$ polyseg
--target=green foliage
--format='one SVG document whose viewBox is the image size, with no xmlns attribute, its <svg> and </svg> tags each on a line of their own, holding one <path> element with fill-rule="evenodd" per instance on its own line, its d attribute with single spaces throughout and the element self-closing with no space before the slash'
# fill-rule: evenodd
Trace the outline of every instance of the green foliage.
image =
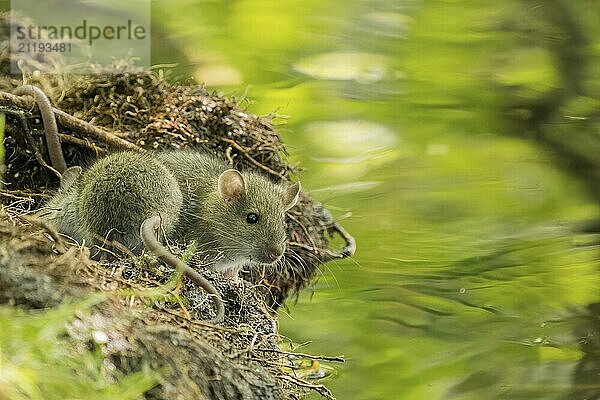
<svg viewBox="0 0 600 400">
<path fill-rule="evenodd" d="M 67 304 L 52 310 L 23 311 L 15 307 L 7 306 L 0 306 L 0 394 L 0 398 L 9 400 L 94 399 L 143 399 L 143 393 L 157 384 L 157 376 L 146 365 L 141 371 L 126 375 L 112 369 L 102 353 L 101 348 L 90 339 L 91 350 L 87 344 L 68 337 L 66 326 L 78 315 L 87 313 L 92 304 L 97 302 L 99 298 L 93 297 L 86 302 Z"/>
<path fill-rule="evenodd" d="M 372 1 L 326 2 L 262 1 L 212 2 L 189 8 L 183 24 L 175 18 L 163 24 L 178 35 L 187 54 L 193 49 L 191 74 L 242 94 L 250 84 L 251 112 L 289 114 L 289 125 L 281 130 L 292 153 L 306 169 L 302 174 L 303 186 L 338 216 L 352 216 L 342 224 L 358 238 L 358 252 L 354 260 L 326 265 L 314 296 L 305 295 L 293 309 L 294 319 L 282 316 L 282 330 L 297 341 L 313 341 L 310 351 L 346 354 L 350 359 L 338 379 L 328 384 L 340 399 L 477 399 L 512 398 L 551 399 L 568 398 L 574 387 L 572 379 L 583 356 L 578 340 L 600 334 L 581 323 L 586 306 L 599 300 L 597 237 L 568 230 L 578 222 L 598 218 L 600 155 L 600 24 L 600 2 L 555 0 L 539 2 L 476 0 Z M 236 79 L 213 81 L 208 64 L 236 71 Z M 178 10 L 170 4 L 156 7 L 175 16 Z M 599 389 L 591 381 L 588 390 Z"/>
</svg>

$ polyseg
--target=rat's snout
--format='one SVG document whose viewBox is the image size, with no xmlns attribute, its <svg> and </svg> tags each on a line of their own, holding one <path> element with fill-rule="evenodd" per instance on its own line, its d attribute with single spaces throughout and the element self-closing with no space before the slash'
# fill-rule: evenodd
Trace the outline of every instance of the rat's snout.
<svg viewBox="0 0 600 400">
<path fill-rule="evenodd" d="M 284 250 L 283 246 L 271 245 L 265 249 L 264 258 L 265 256 L 264 262 L 269 263 L 273 263 L 277 261 L 282 257 Z"/>
</svg>

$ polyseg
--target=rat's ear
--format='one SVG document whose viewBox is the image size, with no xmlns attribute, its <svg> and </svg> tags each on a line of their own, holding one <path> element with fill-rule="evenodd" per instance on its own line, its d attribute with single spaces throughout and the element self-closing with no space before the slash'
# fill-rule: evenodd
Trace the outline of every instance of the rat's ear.
<svg viewBox="0 0 600 400">
<path fill-rule="evenodd" d="M 219 176 L 218 183 L 218 190 L 221 196 L 225 201 L 230 202 L 234 201 L 244 195 L 246 191 L 246 185 L 243 177 L 240 172 L 234 169 L 230 169 L 225 171 Z"/>
<path fill-rule="evenodd" d="M 298 201 L 301 187 L 300 182 L 297 182 L 292 185 L 287 186 L 284 191 L 283 198 L 284 206 L 286 211 L 292 208 Z"/>
<path fill-rule="evenodd" d="M 79 166 L 73 166 L 66 169 L 63 173 L 60 180 L 60 190 L 66 191 L 71 187 L 74 182 L 78 179 L 82 172 L 82 168 Z"/>
</svg>

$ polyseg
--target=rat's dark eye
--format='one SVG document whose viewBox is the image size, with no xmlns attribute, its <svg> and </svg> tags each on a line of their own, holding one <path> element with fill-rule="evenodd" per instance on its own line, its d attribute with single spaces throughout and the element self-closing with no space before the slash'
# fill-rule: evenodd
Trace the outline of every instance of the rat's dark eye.
<svg viewBox="0 0 600 400">
<path fill-rule="evenodd" d="M 247 223 L 251 224 L 255 224 L 259 222 L 259 218 L 258 214 L 252 212 L 247 214 L 246 219 Z"/>
</svg>

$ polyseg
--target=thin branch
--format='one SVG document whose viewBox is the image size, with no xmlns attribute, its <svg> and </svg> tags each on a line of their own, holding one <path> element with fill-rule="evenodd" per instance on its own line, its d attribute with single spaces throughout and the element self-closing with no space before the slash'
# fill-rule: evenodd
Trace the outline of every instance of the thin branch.
<svg viewBox="0 0 600 400">
<path fill-rule="evenodd" d="M 78 146 L 86 148 L 92 151 L 97 155 L 103 154 L 107 153 L 107 150 L 97 146 L 87 140 L 78 138 L 67 134 L 59 134 L 61 142 L 70 143 Z"/>
<path fill-rule="evenodd" d="M 267 172 L 280 178 L 285 181 L 289 179 L 280 173 L 275 171 L 268 167 L 264 165 L 251 156 L 243 147 L 233 140 L 221 137 L 217 138 L 223 142 L 227 143 L 238 151 L 253 164 L 259 168 Z"/>
<path fill-rule="evenodd" d="M 316 360 L 321 360 L 337 362 L 345 362 L 345 358 L 342 356 L 333 356 L 313 355 L 302 353 L 290 352 L 281 350 L 256 348 L 255 350 L 266 352 L 273 352 L 278 354 L 289 355 L 311 359 Z"/>
<path fill-rule="evenodd" d="M 139 152 L 145 152 L 142 148 L 105 130 L 75 117 L 63 111 L 56 108 L 52 108 L 58 124 L 62 130 L 80 134 L 84 136 L 96 139 L 115 149 L 127 150 Z M 31 113 L 34 107 L 34 102 L 30 99 L 14 95 L 6 92 L 0 91 L 0 108 L 7 113 Z"/>
<path fill-rule="evenodd" d="M 93 152 L 97 155 L 106 154 L 108 151 L 96 145 L 87 139 L 81 139 L 77 137 L 67 134 L 59 134 L 60 140 L 61 142 L 68 143 L 81 147 L 88 149 Z M 6 131 L 9 135 L 13 135 L 17 132 L 17 128 L 11 125 L 6 127 Z"/>
<path fill-rule="evenodd" d="M 312 384 L 306 381 L 299 378 L 294 377 L 287 375 L 279 375 L 278 377 L 282 379 L 286 380 L 296 385 L 314 390 L 315 391 L 325 398 L 329 400 L 335 400 L 335 398 L 331 392 L 324 386 L 320 384 Z"/>
</svg>

